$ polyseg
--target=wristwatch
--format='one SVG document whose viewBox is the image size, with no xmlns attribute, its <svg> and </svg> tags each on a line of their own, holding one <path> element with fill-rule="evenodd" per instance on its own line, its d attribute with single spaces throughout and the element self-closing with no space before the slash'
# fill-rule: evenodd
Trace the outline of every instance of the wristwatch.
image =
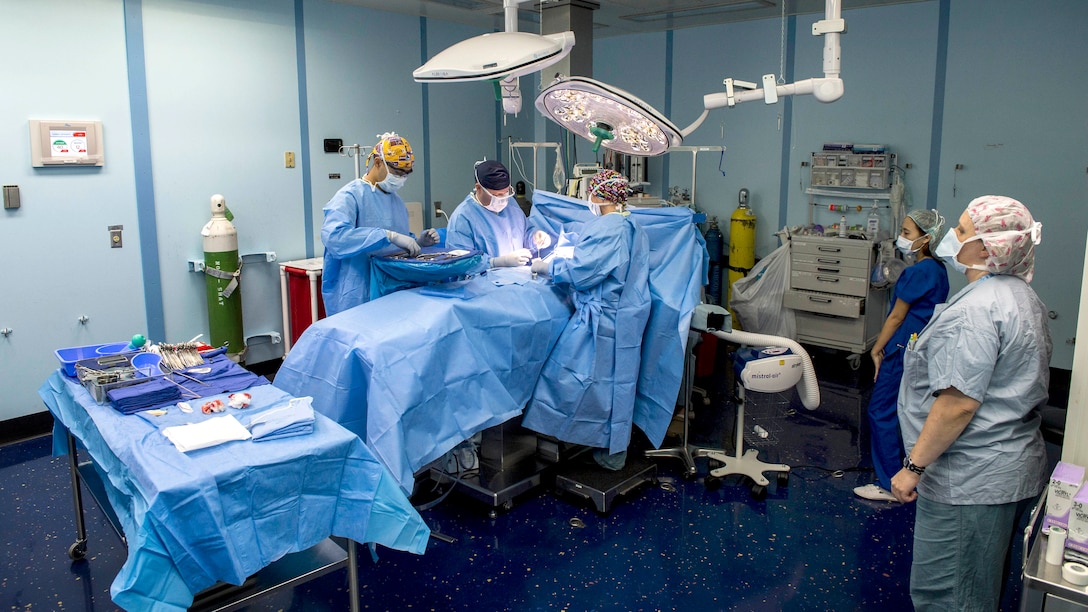
<svg viewBox="0 0 1088 612">
<path fill-rule="evenodd" d="M 920 476 L 925 472 L 925 468 L 914 464 L 909 455 L 906 455 L 903 460 L 903 467 L 908 470 Z"/>
</svg>

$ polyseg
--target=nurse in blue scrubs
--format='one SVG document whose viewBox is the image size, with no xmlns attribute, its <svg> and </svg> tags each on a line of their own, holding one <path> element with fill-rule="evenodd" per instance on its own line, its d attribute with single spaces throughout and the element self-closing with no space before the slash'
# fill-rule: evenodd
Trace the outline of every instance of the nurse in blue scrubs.
<svg viewBox="0 0 1088 612">
<path fill-rule="evenodd" d="M 904 450 L 897 413 L 897 403 L 903 372 L 903 351 L 913 336 L 921 332 L 933 315 L 935 306 L 946 301 L 949 293 L 948 274 L 942 262 L 933 257 L 932 250 L 936 248 L 944 226 L 944 218 L 935 210 L 913 210 L 904 218 L 896 245 L 906 258 L 913 258 L 915 263 L 905 269 L 895 284 L 891 298 L 892 306 L 870 354 L 877 370 L 868 410 L 871 434 L 871 452 L 877 482 L 857 487 L 853 490 L 858 497 L 876 501 L 897 502 L 891 491 L 891 478 L 901 469 Z"/>
<path fill-rule="evenodd" d="M 544 366 L 533 395 L 524 413 L 523 426 L 568 442 L 597 448 L 593 456 L 605 469 L 618 470 L 623 467 L 630 438 L 643 335 L 650 312 L 649 267 L 649 244 L 646 235 L 624 208 L 628 192 L 627 179 L 613 170 L 604 170 L 589 180 L 589 207 L 595 216 L 583 225 L 570 257 L 534 261 L 532 272 L 550 275 L 556 284 L 570 288 L 576 309 Z"/>
</svg>

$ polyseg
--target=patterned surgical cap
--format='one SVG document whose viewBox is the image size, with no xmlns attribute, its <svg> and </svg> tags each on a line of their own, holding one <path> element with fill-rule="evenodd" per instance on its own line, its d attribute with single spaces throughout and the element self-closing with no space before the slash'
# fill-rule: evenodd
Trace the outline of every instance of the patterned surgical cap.
<svg viewBox="0 0 1088 612">
<path fill-rule="evenodd" d="M 605 168 L 590 178 L 588 189 L 589 194 L 605 200 L 613 204 L 622 205 L 626 202 L 628 195 L 628 181 L 621 173 Z"/>
<path fill-rule="evenodd" d="M 411 146 L 407 140 L 393 132 L 387 132 L 379 136 L 380 140 L 374 147 L 368 158 L 379 157 L 388 165 L 406 172 L 411 171 L 414 163 L 414 156 Z"/>
<path fill-rule="evenodd" d="M 1031 214 L 1023 204 L 1009 197 L 989 195 L 977 198 L 969 204 L 966 211 L 989 255 L 985 264 L 990 273 L 1014 275 L 1030 282 L 1033 276 L 1035 246 L 1041 242 L 1041 223 L 1035 222 Z"/>
</svg>

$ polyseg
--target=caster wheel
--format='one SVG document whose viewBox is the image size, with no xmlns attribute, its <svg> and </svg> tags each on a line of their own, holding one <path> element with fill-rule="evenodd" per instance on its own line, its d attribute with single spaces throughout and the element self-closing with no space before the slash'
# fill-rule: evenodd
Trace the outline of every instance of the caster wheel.
<svg viewBox="0 0 1088 612">
<path fill-rule="evenodd" d="M 68 548 L 67 555 L 73 560 L 80 560 L 85 557 L 87 550 L 87 546 L 85 541 L 81 542 L 75 542 Z"/>
<path fill-rule="evenodd" d="M 704 485 L 706 489 L 712 491 L 717 490 L 721 487 L 722 479 L 717 477 L 711 476 L 706 476 L 704 479 Z"/>
<path fill-rule="evenodd" d="M 789 482 L 789 472 L 779 472 L 777 475 L 777 482 L 778 486 L 783 487 L 788 486 Z"/>
<path fill-rule="evenodd" d="M 698 472 L 697 468 L 693 466 L 689 469 L 685 470 L 682 477 L 686 480 L 692 480 L 696 477 Z"/>
<path fill-rule="evenodd" d="M 498 513 L 496 509 L 493 509 L 489 510 L 488 515 L 489 519 L 496 519 L 498 515 Z"/>
<path fill-rule="evenodd" d="M 767 495 L 767 490 L 765 486 L 759 485 L 752 485 L 750 489 L 751 494 L 752 498 L 758 501 L 761 501 L 765 499 Z"/>
<path fill-rule="evenodd" d="M 856 371 L 860 368 L 861 358 L 861 354 L 850 354 L 847 359 L 849 366 L 852 371 Z"/>
<path fill-rule="evenodd" d="M 708 467 L 712 470 L 722 467 L 726 464 L 716 459 L 708 459 Z"/>
<path fill-rule="evenodd" d="M 501 509 L 506 512 L 507 512 L 513 509 L 514 505 L 513 501 L 512 500 L 508 500 L 501 505 Z"/>
</svg>

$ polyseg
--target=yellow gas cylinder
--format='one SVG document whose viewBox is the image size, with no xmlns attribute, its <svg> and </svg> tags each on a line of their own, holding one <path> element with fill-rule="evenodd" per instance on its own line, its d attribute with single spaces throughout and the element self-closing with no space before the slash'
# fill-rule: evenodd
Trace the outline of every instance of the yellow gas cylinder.
<svg viewBox="0 0 1088 612">
<path fill-rule="evenodd" d="M 735 281 L 746 276 L 755 264 L 756 216 L 748 204 L 748 189 L 741 189 L 739 193 L 739 205 L 731 216 L 730 225 L 730 236 L 728 266 L 727 304 L 731 304 L 732 286 Z M 738 319 L 730 307 L 734 328 L 739 329 Z"/>
</svg>

